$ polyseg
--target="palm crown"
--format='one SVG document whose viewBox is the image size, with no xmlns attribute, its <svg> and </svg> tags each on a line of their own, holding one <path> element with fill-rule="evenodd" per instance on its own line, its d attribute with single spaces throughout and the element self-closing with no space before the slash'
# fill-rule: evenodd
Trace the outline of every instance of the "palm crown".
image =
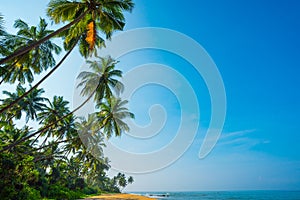
<svg viewBox="0 0 300 200">
<path fill-rule="evenodd" d="M 103 131 L 109 139 L 113 134 L 114 132 L 115 136 L 121 136 L 121 133 L 124 131 L 128 132 L 129 131 L 129 127 L 128 126 L 124 121 L 125 118 L 134 118 L 134 114 L 128 111 L 128 109 L 124 106 L 129 102 L 126 100 L 122 100 L 119 98 L 112 97 L 112 99 L 108 102 L 102 102 L 96 106 L 101 110 L 97 113 L 100 120 L 101 126 L 103 127 Z"/>
<path fill-rule="evenodd" d="M 38 113 L 42 111 L 44 107 L 45 106 L 44 101 L 46 101 L 46 98 L 40 96 L 44 93 L 44 89 L 35 89 L 24 98 L 17 104 L 13 107 L 13 109 L 5 115 L 10 120 L 13 116 L 15 119 L 19 119 L 22 117 L 22 113 L 23 111 L 26 115 L 26 123 L 27 121 L 28 123 L 29 119 L 33 120 L 37 118 Z M 16 89 L 16 93 L 12 93 L 8 91 L 3 91 L 3 95 L 4 94 L 8 96 L 8 98 L 1 100 L 3 103 L 1 107 L 5 106 L 16 99 L 23 95 L 26 91 L 26 88 L 23 87 L 19 84 Z"/>
<path fill-rule="evenodd" d="M 80 52 L 84 57 L 88 57 L 95 49 L 94 46 L 100 47 L 104 46 L 104 39 L 99 36 L 99 32 L 105 33 L 106 38 L 110 38 L 112 34 L 115 30 L 122 30 L 125 24 L 125 19 L 122 11 L 131 11 L 134 5 L 131 0 L 79 0 L 75 1 L 61 0 L 53 0 L 49 2 L 47 13 L 55 23 L 66 22 L 70 22 L 78 20 L 78 22 L 68 29 L 62 32 L 61 34 L 64 38 L 64 44 L 66 49 L 69 49 L 73 44 L 75 42 L 79 41 Z"/>
<path fill-rule="evenodd" d="M 33 81 L 33 74 L 38 74 L 47 69 L 55 65 L 55 60 L 52 51 L 56 54 L 60 53 L 61 48 L 54 43 L 49 40 L 25 54 L 21 56 L 17 57 L 11 62 L 7 63 L 4 67 L 5 71 L 1 74 L 3 77 L 4 81 L 14 83 L 16 80 L 24 84 L 26 79 L 29 83 Z M 19 19 L 15 21 L 14 27 L 19 29 L 16 35 L 6 35 L 3 43 L 9 50 L 13 51 L 20 47 L 30 44 L 39 40 L 54 31 L 47 29 L 47 24 L 45 20 L 41 18 L 38 26 L 30 26 L 25 22 Z"/>
<path fill-rule="evenodd" d="M 96 103 L 100 103 L 105 97 L 109 101 L 113 95 L 113 92 L 117 93 L 117 94 L 123 90 L 123 84 L 115 78 L 121 78 L 122 72 L 119 70 L 114 69 L 117 62 L 109 56 L 110 57 L 95 57 L 100 60 L 90 61 L 86 61 L 92 71 L 84 71 L 79 74 L 77 78 L 82 80 L 77 87 L 83 86 L 81 93 L 81 95 L 86 96 L 90 96 L 94 94 L 94 99 Z"/>
</svg>

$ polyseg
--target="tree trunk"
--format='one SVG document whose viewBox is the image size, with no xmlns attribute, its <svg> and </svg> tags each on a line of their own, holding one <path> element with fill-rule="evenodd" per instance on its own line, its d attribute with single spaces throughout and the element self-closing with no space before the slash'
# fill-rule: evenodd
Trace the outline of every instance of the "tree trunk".
<svg viewBox="0 0 300 200">
<path fill-rule="evenodd" d="M 31 44 L 32 45 L 27 46 L 15 51 L 14 53 L 0 60 L 0 64 L 2 64 L 18 56 L 22 55 L 26 53 L 32 49 L 38 46 L 44 42 L 48 40 L 58 34 L 69 28 L 73 25 L 79 22 L 86 14 L 90 12 L 90 9 L 87 9 L 87 10 L 74 20 L 68 24 L 64 26 L 59 29 L 48 35 L 42 39 L 36 42 Z"/>
<path fill-rule="evenodd" d="M 26 92 L 15 100 L 8 105 L 3 108 L 0 110 L 0 114 L 2 113 L 13 106 L 35 89 L 45 80 L 57 69 L 59 68 L 59 67 L 68 56 L 74 48 L 76 45 L 79 39 L 74 43 L 74 45 L 72 47 L 60 61 L 57 65 L 48 72 L 42 79 Z"/>
<path fill-rule="evenodd" d="M 22 142 L 23 142 L 36 135 L 44 131 L 50 127 L 74 113 L 85 105 L 92 97 L 95 93 L 99 86 L 99 84 L 96 88 L 85 101 L 71 112 L 62 117 L 56 121 L 35 132 L 25 137 L 24 137 L 17 141 L 7 146 L 3 147 L 4 148 L 0 150 L 0 153 L 4 151 L 8 150 L 14 147 Z"/>
</svg>

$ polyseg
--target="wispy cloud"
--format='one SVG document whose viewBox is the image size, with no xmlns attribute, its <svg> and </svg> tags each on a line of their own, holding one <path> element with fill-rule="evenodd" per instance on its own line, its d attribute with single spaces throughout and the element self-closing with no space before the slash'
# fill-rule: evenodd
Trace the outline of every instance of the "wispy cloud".
<svg viewBox="0 0 300 200">
<path fill-rule="evenodd" d="M 257 145 L 261 144 L 265 144 L 270 143 L 270 141 L 265 139 L 257 138 L 252 134 L 256 132 L 256 130 L 254 129 L 250 129 L 248 130 L 244 130 L 226 133 L 223 133 L 217 145 L 220 147 L 228 147 L 230 146 L 232 148 L 242 150 L 246 150 L 251 148 Z"/>
<path fill-rule="evenodd" d="M 227 133 L 223 133 L 221 139 L 223 139 L 235 137 L 240 137 L 250 133 L 252 133 L 256 131 L 255 129 L 251 129 L 249 130 L 244 130 L 232 132 Z"/>
<path fill-rule="evenodd" d="M 232 132 L 223 132 L 217 142 L 216 147 L 229 149 L 233 149 L 236 151 L 248 150 L 257 145 L 270 143 L 270 141 L 265 139 L 259 138 L 258 139 L 255 135 L 256 129 L 249 129 L 245 130 L 241 130 Z M 202 138 L 198 138 L 193 142 L 199 146 L 203 145 L 204 140 L 203 136 Z M 201 131 L 204 136 L 206 132 L 207 134 L 207 129 L 202 129 Z M 214 138 L 205 138 L 205 140 L 211 140 Z"/>
</svg>

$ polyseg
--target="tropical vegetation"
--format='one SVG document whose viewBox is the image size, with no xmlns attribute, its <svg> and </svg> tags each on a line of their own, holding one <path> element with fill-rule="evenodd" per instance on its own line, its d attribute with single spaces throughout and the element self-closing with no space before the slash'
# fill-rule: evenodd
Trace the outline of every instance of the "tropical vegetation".
<svg viewBox="0 0 300 200">
<path fill-rule="evenodd" d="M 78 199 L 86 195 L 107 192 L 120 192 L 129 183 L 133 183 L 133 177 L 126 177 L 124 173 L 119 173 L 112 178 L 107 173 L 110 168 L 109 159 L 104 155 L 105 141 L 114 136 L 119 136 L 124 132 L 128 132 L 129 128 L 124 121 L 125 118 L 133 118 L 134 116 L 126 107 L 128 101 L 118 98 L 124 87 L 120 80 L 123 71 L 116 69 L 117 61 L 109 56 L 103 57 L 97 55 L 97 48 L 105 48 L 105 39 L 110 39 L 115 30 L 123 30 L 125 23 L 124 12 L 133 10 L 134 3 L 130 0 L 50 0 L 47 9 L 47 14 L 52 22 L 65 25 L 56 30 L 50 30 L 46 19 L 40 18 L 38 26 L 31 26 L 20 18 L 15 21 L 16 34 L 8 33 L 5 29 L 4 22 L 5 16 L 0 15 L 0 84 L 3 89 L 0 100 L 0 199 Z M 62 96 L 49 97 L 44 89 L 39 86 L 60 67 L 73 50 L 76 45 L 91 70 L 82 72 L 78 75 L 79 83 L 77 87 L 81 90 L 81 95 L 87 99 L 74 110 L 70 109 L 68 101 Z M 74 113 L 90 100 L 95 102 L 95 113 L 89 113 L 87 117 L 78 116 Z M 57 62 L 55 58 L 64 51 L 64 56 Z M 55 38 L 62 38 L 62 45 L 58 45 Z M 13 86 L 16 90 L 8 90 L 6 85 Z M 38 80 L 34 80 L 38 77 L 42 77 Z"/>
</svg>

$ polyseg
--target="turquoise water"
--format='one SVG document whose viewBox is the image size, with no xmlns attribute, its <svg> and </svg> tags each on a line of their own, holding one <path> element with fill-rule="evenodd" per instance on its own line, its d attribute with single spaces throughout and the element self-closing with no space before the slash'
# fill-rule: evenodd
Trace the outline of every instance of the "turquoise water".
<svg viewBox="0 0 300 200">
<path fill-rule="evenodd" d="M 166 200 L 300 200 L 300 191 L 221 191 L 215 192 L 152 192 L 138 193 L 136 194 L 149 195 L 156 195 L 167 194 L 170 196 L 166 197 L 161 197 L 157 199 Z"/>
</svg>

